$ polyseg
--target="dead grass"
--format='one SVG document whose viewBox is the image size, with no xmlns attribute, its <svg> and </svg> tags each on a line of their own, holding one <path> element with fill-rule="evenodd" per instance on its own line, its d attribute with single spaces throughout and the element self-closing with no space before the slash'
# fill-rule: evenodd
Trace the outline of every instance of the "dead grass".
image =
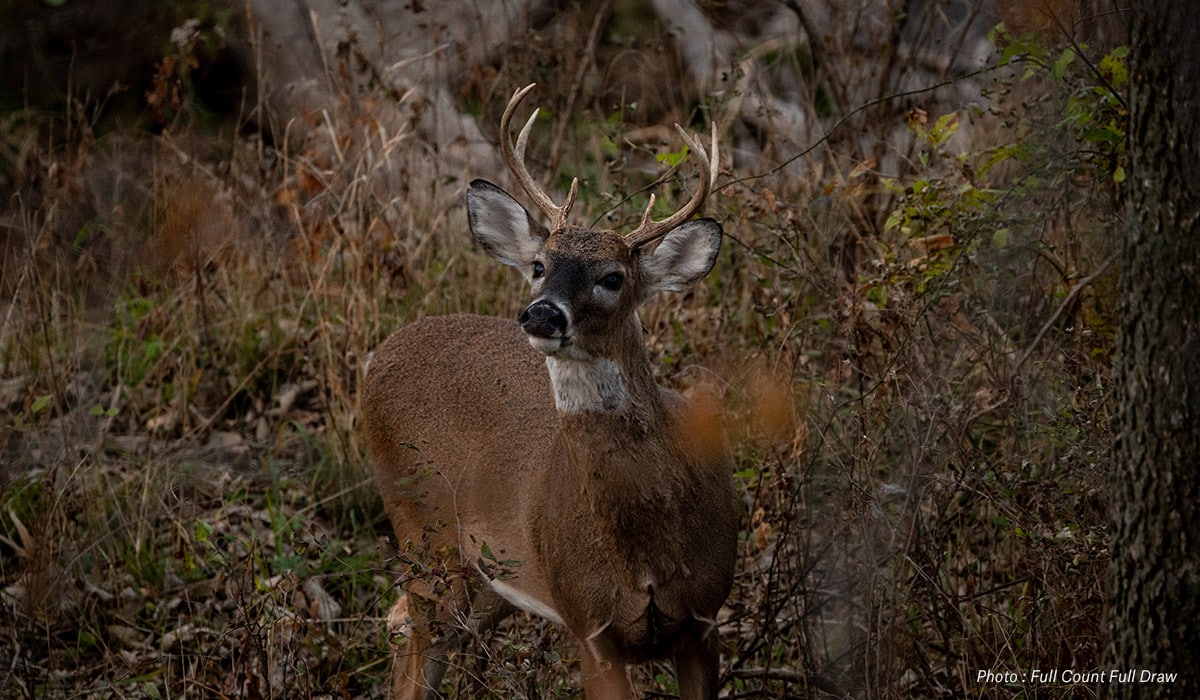
<svg viewBox="0 0 1200 700">
<path fill-rule="evenodd" d="M 370 117 L 389 103 L 347 96 L 302 143 L 280 153 L 256 138 L 170 127 L 159 134 L 95 133 L 77 112 L 64 130 L 10 114 L 14 195 L 4 204 L 1 307 L 0 550 L 0 694 L 16 697 L 380 697 L 389 649 L 381 617 L 393 598 L 390 531 L 367 477 L 353 419 L 364 357 L 392 329 L 419 316 L 464 311 L 514 316 L 524 293 L 517 279 L 470 247 L 458 196 L 466 175 L 444 178 L 411 132 Z M 730 697 L 1090 696 L 1087 687 L 978 686 L 978 669 L 1090 668 L 1099 662 L 1100 574 L 1106 564 L 1109 369 L 1114 284 L 1101 265 L 1114 248 L 1110 200 L 1064 152 L 1051 104 L 992 140 L 1026 149 L 991 176 L 965 172 L 988 158 L 987 144 L 932 144 L 901 181 L 885 182 L 869 167 L 828 166 L 820 180 L 729 171 L 711 211 L 725 221 L 729 239 L 715 273 L 697 291 L 656 302 L 642 315 L 664 382 L 713 391 L 736 441 L 735 476 L 743 502 L 742 558 L 723 624 L 725 688 Z M 639 197 L 665 170 L 649 157 L 673 146 L 617 147 L 623 127 L 585 93 L 574 113 L 553 111 L 564 171 L 587 175 L 579 207 L 584 220 L 636 217 Z M 455 696 L 570 697 L 574 650 L 541 622 L 515 619 L 455 657 Z M 525 72 L 515 63 L 478 84 L 490 112 Z M 641 686 L 672 694 L 671 674 L 656 666 L 642 671 Z M 657 189 L 666 206 L 687 189 L 686 167 Z M 890 213 L 909 209 L 904 227 L 884 225 Z M 990 194 L 969 200 L 967 185 Z"/>
</svg>

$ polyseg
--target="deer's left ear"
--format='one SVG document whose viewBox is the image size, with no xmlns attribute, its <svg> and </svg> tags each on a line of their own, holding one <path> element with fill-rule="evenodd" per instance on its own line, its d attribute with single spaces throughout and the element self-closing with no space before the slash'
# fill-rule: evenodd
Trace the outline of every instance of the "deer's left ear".
<svg viewBox="0 0 1200 700">
<path fill-rule="evenodd" d="M 720 224 L 712 218 L 703 218 L 686 223 L 667 233 L 652 251 L 642 253 L 640 260 L 643 282 L 641 302 L 662 291 L 679 291 L 685 289 L 701 279 L 712 269 L 719 252 L 723 232 Z"/>
</svg>

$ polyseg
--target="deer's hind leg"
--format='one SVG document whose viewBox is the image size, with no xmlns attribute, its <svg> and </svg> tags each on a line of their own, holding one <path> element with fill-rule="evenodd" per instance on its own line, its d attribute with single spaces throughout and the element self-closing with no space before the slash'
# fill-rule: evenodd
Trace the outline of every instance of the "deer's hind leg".
<svg viewBox="0 0 1200 700">
<path fill-rule="evenodd" d="M 599 634 L 583 640 L 581 644 L 580 657 L 583 686 L 587 700 L 634 700 L 636 694 L 630 674 L 628 663 L 604 634 Z"/>
<path fill-rule="evenodd" d="M 715 700 L 718 696 L 720 669 L 720 655 L 718 645 L 718 636 L 715 629 L 699 631 L 694 637 L 685 638 L 674 653 L 674 661 L 681 700 Z"/>
</svg>

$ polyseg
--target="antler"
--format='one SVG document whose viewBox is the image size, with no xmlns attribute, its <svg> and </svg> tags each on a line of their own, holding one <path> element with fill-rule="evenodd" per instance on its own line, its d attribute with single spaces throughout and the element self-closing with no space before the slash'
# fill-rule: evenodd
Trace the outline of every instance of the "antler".
<svg viewBox="0 0 1200 700">
<path fill-rule="evenodd" d="M 527 94 L 535 87 L 536 83 L 532 83 L 514 92 L 508 103 L 500 122 L 502 156 L 518 182 L 530 198 L 549 220 L 552 232 L 565 226 L 568 213 L 574 202 L 577 192 L 578 178 L 573 179 L 566 201 L 558 207 L 530 175 L 524 163 L 527 141 L 532 126 L 538 115 L 538 109 L 535 110 L 519 133 L 515 148 L 510 139 L 509 125 L 515 109 Z"/>
<path fill-rule="evenodd" d="M 675 125 L 687 145 L 700 161 L 702 176 L 699 187 L 690 200 L 679 210 L 667 218 L 660 221 L 650 220 L 656 197 L 651 193 L 649 203 L 643 214 L 639 227 L 626 237 L 626 243 L 632 250 L 657 239 L 691 218 L 703 205 L 711 189 L 715 187 L 719 166 L 719 155 L 717 133 L 717 126 L 714 120 L 711 129 L 711 140 L 712 156 L 711 160 L 702 146 L 677 124 Z"/>
</svg>

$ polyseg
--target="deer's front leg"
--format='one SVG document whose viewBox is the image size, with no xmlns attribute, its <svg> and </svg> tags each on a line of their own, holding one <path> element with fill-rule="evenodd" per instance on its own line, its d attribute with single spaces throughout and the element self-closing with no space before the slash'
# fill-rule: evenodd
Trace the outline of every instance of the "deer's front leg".
<svg viewBox="0 0 1200 700">
<path fill-rule="evenodd" d="M 430 618 L 425 608 L 432 607 L 429 602 L 421 600 L 414 601 L 407 593 L 401 595 L 388 614 L 388 628 L 394 644 L 391 677 L 391 699 L 396 700 L 431 700 L 439 697 L 437 691 L 445 670 L 445 649 L 440 645 L 434 644 L 430 630 Z"/>
</svg>

